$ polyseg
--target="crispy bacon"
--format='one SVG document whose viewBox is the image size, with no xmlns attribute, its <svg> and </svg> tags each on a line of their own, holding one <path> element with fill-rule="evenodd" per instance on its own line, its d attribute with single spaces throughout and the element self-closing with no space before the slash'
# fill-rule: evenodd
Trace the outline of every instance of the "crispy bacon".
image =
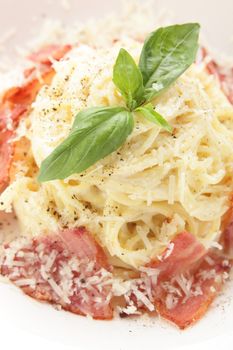
<svg viewBox="0 0 233 350">
<path fill-rule="evenodd" d="M 233 198 L 231 198 L 230 201 L 230 207 L 223 217 L 222 221 L 222 225 L 221 243 L 223 246 L 224 250 L 228 257 L 232 258 L 233 256 Z"/>
<path fill-rule="evenodd" d="M 60 236 L 64 242 L 65 242 L 68 247 L 69 251 L 76 255 L 79 259 L 83 259 L 88 258 L 92 260 L 94 256 L 96 260 L 99 265 L 109 270 L 109 265 L 107 262 L 106 256 L 103 250 L 90 234 L 87 234 L 87 232 L 85 228 L 81 227 L 76 233 L 76 234 L 71 235 L 69 230 L 63 230 L 60 234 Z"/>
<path fill-rule="evenodd" d="M 17 159 L 20 153 L 17 150 L 17 144 L 12 143 L 12 139 L 14 135 L 14 131 L 17 127 L 21 118 L 27 115 L 32 103 L 35 99 L 36 96 L 42 85 L 50 83 L 55 73 L 52 67 L 50 56 L 54 59 L 59 60 L 71 49 L 70 45 L 61 46 L 55 45 L 51 45 L 43 48 L 37 52 L 33 53 L 29 58 L 39 65 L 31 67 L 24 72 L 25 79 L 25 83 L 21 86 L 12 87 L 12 88 L 5 92 L 1 100 L 0 111 L 0 159 L 1 163 L 0 176 L 0 194 L 9 183 L 9 171 L 12 175 L 11 178 L 15 178 L 13 172 L 11 169 L 12 160 Z M 29 143 L 24 142 L 24 147 Z M 16 151 L 17 156 L 14 155 Z"/>
<path fill-rule="evenodd" d="M 16 104 L 10 101 L 5 100 L 1 108 L 0 113 L 0 159 L 1 163 L 0 176 L 0 194 L 9 183 L 9 174 L 12 162 L 14 155 L 15 146 L 12 140 L 15 134 L 14 132 L 21 118 L 23 118 L 27 113 L 29 107 L 30 106 L 24 103 L 22 104 Z"/>
<path fill-rule="evenodd" d="M 51 58 L 54 60 L 59 60 L 65 56 L 65 54 L 71 50 L 71 45 L 62 45 L 64 46 L 58 45 L 47 45 L 49 46 L 45 46 L 39 50 L 33 53 L 28 56 L 28 59 L 36 63 L 51 65 Z"/>
<path fill-rule="evenodd" d="M 18 123 L 20 119 L 26 111 L 26 107 L 22 105 L 18 105 L 11 107 L 13 106 L 9 103 L 5 103 L 2 107 L 0 105 L 0 133 L 1 133 L 7 130 L 10 131 L 14 130 L 15 127 Z"/>
<path fill-rule="evenodd" d="M 36 299 L 60 305 L 64 309 L 80 315 L 89 315 L 97 319 L 111 319 L 113 315 L 112 306 L 112 269 L 107 260 L 105 253 L 84 227 L 71 230 L 67 229 L 56 235 L 43 236 L 24 243 L 19 246 L 13 242 L 10 251 L 6 245 L 0 272 L 21 288 L 27 294 Z M 154 312 L 153 304 L 158 314 L 177 325 L 181 330 L 191 325 L 203 316 L 228 277 L 232 263 L 212 250 L 207 252 L 203 245 L 197 241 L 195 237 L 186 231 L 177 235 L 159 259 L 147 264 L 140 277 L 131 280 L 132 286 L 126 297 L 126 307 L 135 307 L 135 310 L 147 310 Z M 149 273 L 145 272 L 149 269 Z"/>
<path fill-rule="evenodd" d="M 203 245 L 191 234 L 186 231 L 177 235 L 159 259 L 154 260 L 145 267 L 159 272 L 155 279 L 142 273 L 141 276 L 143 283 L 140 284 L 138 289 L 153 303 L 157 312 L 166 319 L 176 324 L 179 328 L 183 329 L 192 324 L 202 317 L 217 294 L 220 290 L 228 274 L 230 267 L 230 262 L 223 257 L 221 257 L 212 251 L 207 252 Z M 129 305 L 133 304 L 138 308 L 143 306 L 137 298 L 137 293 L 132 292 Z M 148 285 L 152 289 L 148 293 Z"/>
<path fill-rule="evenodd" d="M 227 262 L 226 267 L 224 264 L 226 260 L 210 252 L 205 258 L 209 259 L 213 265 L 209 265 L 204 259 L 201 264 L 193 270 L 187 272 L 182 275 L 175 276 L 169 281 L 160 282 L 154 290 L 156 310 L 160 315 L 176 324 L 179 328 L 183 329 L 199 320 L 205 313 L 217 294 L 221 289 L 231 265 Z M 183 288 L 187 289 L 186 294 Z M 169 297 L 171 305 L 169 305 Z"/>
<path fill-rule="evenodd" d="M 0 145 L 0 165 L 1 163 L 0 172 L 0 194 L 8 184 L 8 172 L 10 167 L 12 150 L 11 151 L 11 146 L 9 143 L 10 138 L 11 140 L 12 133 L 9 131 L 3 131 L 5 132 L 1 132 Z"/>
<path fill-rule="evenodd" d="M 91 235 L 83 228 L 72 229 L 68 229 L 61 232 L 57 235 L 51 235 L 37 238 L 22 244 L 20 248 L 16 248 L 13 257 L 9 260 L 8 246 L 5 247 L 5 255 L 1 267 L 1 274 L 8 277 L 12 282 L 21 287 L 24 292 L 34 298 L 39 300 L 61 305 L 64 309 L 80 315 L 89 315 L 97 319 L 111 319 L 113 315 L 112 309 L 110 305 L 111 295 L 111 268 L 108 263 L 104 252 Z"/>
<path fill-rule="evenodd" d="M 18 106 L 11 112 L 8 108 L 0 111 L 0 165 L 1 163 L 0 172 L 0 194 L 7 185 L 9 181 L 9 171 L 11 163 L 12 158 L 13 148 L 11 141 L 12 137 L 14 134 L 13 130 L 16 123 L 17 124 L 19 119 L 23 116 L 26 110 L 23 106 Z M 9 127 L 8 125 L 9 122 Z"/>
<path fill-rule="evenodd" d="M 160 273 L 160 279 L 166 278 L 167 279 L 188 269 L 205 255 L 206 250 L 203 245 L 199 243 L 195 237 L 191 234 L 187 232 L 183 232 L 178 234 L 175 238 L 170 244 L 172 244 L 172 249 L 170 254 L 168 256 L 169 248 L 165 249 L 160 259 L 160 260 L 155 259 L 154 261 L 150 262 L 149 266 L 153 268 L 159 268 L 161 272 Z"/>
<path fill-rule="evenodd" d="M 217 77 L 220 83 L 222 89 L 225 94 L 230 102 L 233 104 L 233 67 L 227 68 L 220 65 L 214 60 L 211 58 L 207 61 L 206 65 L 206 69 L 208 73 L 213 75 Z M 202 60 L 204 60 L 209 54 L 205 48 L 202 48 L 201 51 Z"/>
<path fill-rule="evenodd" d="M 6 104 L 10 104 L 12 110 L 18 106 L 22 106 L 29 107 L 34 100 L 38 92 L 43 85 L 46 84 L 50 83 L 51 80 L 54 75 L 54 73 L 52 69 L 48 69 L 44 70 L 40 77 L 40 79 L 34 77 L 31 81 L 31 79 L 24 84 L 20 87 L 14 87 L 8 90 L 4 95 L 2 101 Z"/>
</svg>

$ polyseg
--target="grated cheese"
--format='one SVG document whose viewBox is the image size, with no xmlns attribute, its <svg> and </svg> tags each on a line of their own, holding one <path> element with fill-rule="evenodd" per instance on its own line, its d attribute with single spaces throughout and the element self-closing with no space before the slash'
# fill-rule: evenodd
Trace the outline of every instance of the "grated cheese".
<svg viewBox="0 0 233 350">
<path fill-rule="evenodd" d="M 215 287 L 211 286 L 210 289 L 211 292 L 213 293 L 217 292 L 216 291 Z"/>
<path fill-rule="evenodd" d="M 44 270 L 47 272 L 49 272 L 51 268 L 54 263 L 57 256 L 57 253 L 54 249 L 47 258 L 47 260 L 44 266 Z"/>
<path fill-rule="evenodd" d="M 137 307 L 133 305 L 128 305 L 128 306 L 123 308 L 118 306 L 117 309 L 117 310 L 119 313 L 120 314 L 125 313 L 123 314 L 132 315 L 139 315 L 141 314 L 140 311 L 138 311 Z"/>
<path fill-rule="evenodd" d="M 166 252 L 163 256 L 163 260 L 167 259 L 171 254 L 174 248 L 174 243 L 172 242 L 170 242 L 167 247 Z"/>
<path fill-rule="evenodd" d="M 212 243 L 211 241 L 211 246 L 214 248 L 221 250 L 223 249 L 222 245 L 218 242 L 214 241 Z"/>
<path fill-rule="evenodd" d="M 207 256 L 206 255 L 205 260 L 210 266 L 213 266 L 215 263 L 213 259 L 211 257 Z"/>
<path fill-rule="evenodd" d="M 154 305 L 152 303 L 149 299 L 150 298 L 147 298 L 145 294 L 140 291 L 135 285 L 134 287 L 133 285 L 132 290 L 138 301 L 139 301 L 146 306 L 149 311 L 154 311 L 155 309 Z"/>
<path fill-rule="evenodd" d="M 191 289 L 193 282 L 193 277 L 189 278 L 190 279 L 186 278 L 183 274 L 181 274 L 175 278 L 176 281 L 185 295 L 189 297 L 190 295 Z"/>
<path fill-rule="evenodd" d="M 35 288 L 36 281 L 34 280 L 36 279 L 19 279 L 15 281 L 15 284 L 20 287 L 25 286 L 30 286 L 31 288 Z"/>
<path fill-rule="evenodd" d="M 169 310 L 174 308 L 177 304 L 179 299 L 172 294 L 167 294 L 165 302 L 166 304 L 167 309 Z"/>
</svg>

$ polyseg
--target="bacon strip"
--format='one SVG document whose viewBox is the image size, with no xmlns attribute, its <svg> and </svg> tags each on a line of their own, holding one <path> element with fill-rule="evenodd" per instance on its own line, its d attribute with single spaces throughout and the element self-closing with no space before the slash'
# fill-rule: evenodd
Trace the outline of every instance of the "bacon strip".
<svg viewBox="0 0 233 350">
<path fill-rule="evenodd" d="M 206 69 L 208 73 L 213 75 L 217 77 L 220 83 L 222 89 L 225 94 L 230 102 L 233 104 L 233 67 L 229 68 L 226 69 L 226 67 L 220 66 L 217 62 L 212 59 L 209 59 L 206 65 Z M 209 54 L 205 48 L 202 48 L 201 51 L 202 60 L 204 60 Z"/>
<path fill-rule="evenodd" d="M 7 185 L 8 183 L 8 172 L 10 167 L 11 159 L 11 153 L 12 155 L 10 143 L 8 143 L 11 138 L 12 134 L 10 131 L 4 131 L 6 132 L 1 132 L 0 137 L 1 135 L 0 142 L 0 165 L 1 163 L 0 172 L 0 194 Z"/>
<path fill-rule="evenodd" d="M 60 234 L 60 236 L 64 242 L 65 242 L 68 247 L 69 251 L 76 255 L 79 259 L 83 259 L 87 258 L 90 260 L 92 260 L 94 256 L 99 265 L 109 270 L 109 265 L 107 262 L 106 256 L 103 250 L 90 234 L 87 234 L 87 232 L 85 228 L 81 227 L 76 233 L 77 234 L 73 235 L 70 234 L 70 230 L 63 230 Z"/>
<path fill-rule="evenodd" d="M 61 305 L 64 309 L 80 315 L 89 315 L 96 319 L 110 319 L 114 316 L 110 305 L 111 295 L 111 269 L 107 261 L 105 254 L 102 249 L 88 232 L 83 227 L 71 230 L 65 230 L 56 235 L 51 235 L 28 241 L 19 248 L 14 242 L 10 251 L 8 246 L 5 247 L 5 253 L 1 267 L 1 274 L 8 277 L 12 282 L 21 287 L 24 292 L 34 298 L 39 300 Z M 16 246 L 14 256 L 9 259 L 9 253 Z"/>
<path fill-rule="evenodd" d="M 112 306 L 112 270 L 102 249 L 84 228 L 79 228 L 72 230 L 65 230 L 56 235 L 45 236 L 24 242 L 19 247 L 17 242 L 5 247 L 5 254 L 2 261 L 0 272 L 21 288 L 27 294 L 38 300 L 59 304 L 64 309 L 80 315 L 89 315 L 97 319 L 111 319 L 113 315 Z M 176 236 L 169 246 L 164 252 L 159 260 L 154 260 L 146 266 L 140 277 L 131 280 L 132 285 L 126 296 L 126 307 L 134 307 L 135 311 L 148 309 L 151 313 L 155 310 L 164 318 L 176 324 L 179 328 L 183 329 L 192 324 L 202 317 L 215 297 L 219 292 L 228 276 L 231 266 L 230 262 L 213 251 L 206 251 L 202 244 L 198 242 L 194 236 L 187 232 L 182 232 Z M 123 311 L 122 315 L 127 316 Z M 153 275 L 154 270 L 157 274 Z"/>
<path fill-rule="evenodd" d="M 222 287 L 226 276 L 227 278 L 230 267 L 228 261 L 226 267 L 224 263 L 226 260 L 210 253 L 206 257 L 210 258 L 214 265 L 209 265 L 205 260 L 196 268 L 192 271 L 182 275 L 174 277 L 167 285 L 162 281 L 154 290 L 155 296 L 155 304 L 157 311 L 160 315 L 176 324 L 179 328 L 183 329 L 199 320 L 206 312 L 208 308 Z M 188 290 L 190 279 L 193 285 Z M 188 294 L 186 294 L 183 289 L 183 282 Z M 169 299 L 171 303 L 169 307 Z"/>
<path fill-rule="evenodd" d="M 172 244 L 172 249 L 170 254 L 168 256 L 169 248 L 165 249 L 159 261 L 156 259 L 148 264 L 151 267 L 160 269 L 160 279 L 171 277 L 175 275 L 183 272 L 190 268 L 194 264 L 198 261 L 206 254 L 206 250 L 203 245 L 198 242 L 194 235 L 187 232 L 183 232 L 178 234 L 175 238 L 170 244 Z"/>
<path fill-rule="evenodd" d="M 13 87 L 6 92 L 2 98 L 0 108 L 0 159 L 1 163 L 0 176 L 0 194 L 9 183 L 9 174 L 12 161 L 14 159 L 15 145 L 11 141 L 14 135 L 14 132 L 18 125 L 21 118 L 25 117 L 30 109 L 30 107 L 42 85 L 50 83 L 55 73 L 52 67 L 50 57 L 59 60 L 71 49 L 71 45 L 60 46 L 56 45 L 52 45 L 44 48 L 37 52 L 32 54 L 29 58 L 39 66 L 34 66 L 28 69 L 24 72 L 25 78 L 25 83 L 19 87 Z M 37 71 L 40 76 L 40 79 L 38 78 Z"/>
<path fill-rule="evenodd" d="M 71 50 L 71 45 L 63 45 L 65 46 L 57 45 L 47 45 L 40 49 L 40 50 L 33 53 L 28 56 L 28 59 L 36 63 L 42 64 L 51 65 L 51 58 L 54 60 L 59 60 L 65 56 L 65 54 Z"/>
<path fill-rule="evenodd" d="M 212 251 L 207 252 L 203 245 L 191 234 L 187 232 L 182 232 L 176 236 L 169 246 L 164 252 L 159 260 L 154 260 L 145 267 L 159 272 L 155 279 L 144 273 L 140 274 L 143 282 L 138 285 L 139 291 L 143 293 L 155 306 L 156 311 L 164 318 L 176 324 L 179 328 L 183 329 L 192 324 L 202 317 L 217 294 L 221 289 L 231 267 L 229 262 L 223 257 L 221 257 Z M 133 305 L 140 309 L 142 305 L 137 297 L 137 293 L 131 292 L 129 305 Z"/>
<path fill-rule="evenodd" d="M 1 163 L 0 172 L 0 194 L 8 184 L 9 180 L 9 172 L 11 164 L 13 149 L 11 142 L 11 140 L 14 134 L 13 129 L 15 124 L 17 124 L 19 119 L 23 116 L 26 110 L 23 106 L 18 106 L 12 111 L 14 112 L 10 112 L 7 109 L 0 111 L 0 165 Z M 9 123 L 9 130 L 7 127 L 7 123 Z"/>
<path fill-rule="evenodd" d="M 233 198 L 231 198 L 230 201 L 230 207 L 224 216 L 222 220 L 222 229 L 221 242 L 222 244 L 226 255 L 231 258 L 233 257 Z"/>
</svg>

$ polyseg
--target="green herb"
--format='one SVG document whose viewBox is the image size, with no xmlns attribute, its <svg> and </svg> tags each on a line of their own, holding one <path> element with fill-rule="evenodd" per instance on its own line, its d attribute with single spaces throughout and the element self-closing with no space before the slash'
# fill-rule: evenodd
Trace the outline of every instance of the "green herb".
<svg viewBox="0 0 233 350">
<path fill-rule="evenodd" d="M 150 122 L 154 123 L 163 128 L 169 132 L 172 132 L 172 128 L 170 124 L 157 112 L 154 109 L 153 105 L 150 103 L 148 104 L 137 108 L 136 111 L 141 112 L 147 120 L 152 121 Z"/>
<path fill-rule="evenodd" d="M 98 107 L 94 108 L 90 108 L 79 113 L 77 116 L 70 134 L 43 162 L 38 180 L 41 181 L 49 181 L 53 179 L 63 179 L 74 173 L 80 173 L 98 161 L 119 148 L 123 144 L 127 137 L 133 131 L 134 122 L 132 114 L 124 108 L 118 107 L 114 108 L 108 107 Z"/>
<path fill-rule="evenodd" d="M 42 163 L 38 180 L 41 182 L 56 179 L 63 179 L 73 174 L 82 172 L 101 159 L 112 153 L 122 145 L 133 130 L 134 124 L 133 113 L 138 112 L 148 120 L 156 124 L 170 133 L 173 129 L 168 123 L 154 108 L 150 101 L 159 94 L 171 85 L 195 60 L 198 44 L 199 24 L 193 23 L 171 26 L 159 29 L 149 35 L 144 44 L 139 61 L 139 66 L 137 66 L 130 54 L 126 50 L 121 49 L 116 60 L 113 70 L 113 81 L 121 94 L 125 100 L 127 107 L 94 107 L 81 111 L 76 117 L 70 134 Z"/>
<path fill-rule="evenodd" d="M 160 93 L 169 86 L 192 64 L 195 59 L 198 47 L 198 38 L 200 25 L 196 23 L 187 23 L 189 24 L 175 25 L 159 29 L 149 35 L 145 42 L 140 56 L 139 67 L 143 76 L 143 81 L 146 92 L 146 99 L 149 100 Z"/>
<path fill-rule="evenodd" d="M 116 86 L 119 90 L 126 101 L 127 107 L 131 110 L 133 110 L 141 104 L 144 100 L 144 90 L 142 74 L 138 67 L 133 59 L 127 51 L 122 48 L 119 53 L 113 69 L 113 81 Z"/>
</svg>

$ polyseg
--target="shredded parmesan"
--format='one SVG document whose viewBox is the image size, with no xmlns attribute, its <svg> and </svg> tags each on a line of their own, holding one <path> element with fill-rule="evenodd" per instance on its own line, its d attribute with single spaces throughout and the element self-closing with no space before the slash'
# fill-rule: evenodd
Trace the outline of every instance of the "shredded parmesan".
<svg viewBox="0 0 233 350">
<path fill-rule="evenodd" d="M 168 245 L 168 246 L 164 255 L 163 256 L 163 260 L 167 259 L 171 254 L 174 248 L 174 243 L 172 242 L 171 241 Z"/>
<path fill-rule="evenodd" d="M 214 241 L 212 243 L 211 241 L 211 246 L 214 248 L 221 250 L 223 249 L 222 245 L 218 242 Z"/>
<path fill-rule="evenodd" d="M 20 287 L 25 286 L 29 286 L 33 288 L 35 288 L 36 281 L 33 279 L 19 279 L 15 281 L 16 285 Z"/>
</svg>

